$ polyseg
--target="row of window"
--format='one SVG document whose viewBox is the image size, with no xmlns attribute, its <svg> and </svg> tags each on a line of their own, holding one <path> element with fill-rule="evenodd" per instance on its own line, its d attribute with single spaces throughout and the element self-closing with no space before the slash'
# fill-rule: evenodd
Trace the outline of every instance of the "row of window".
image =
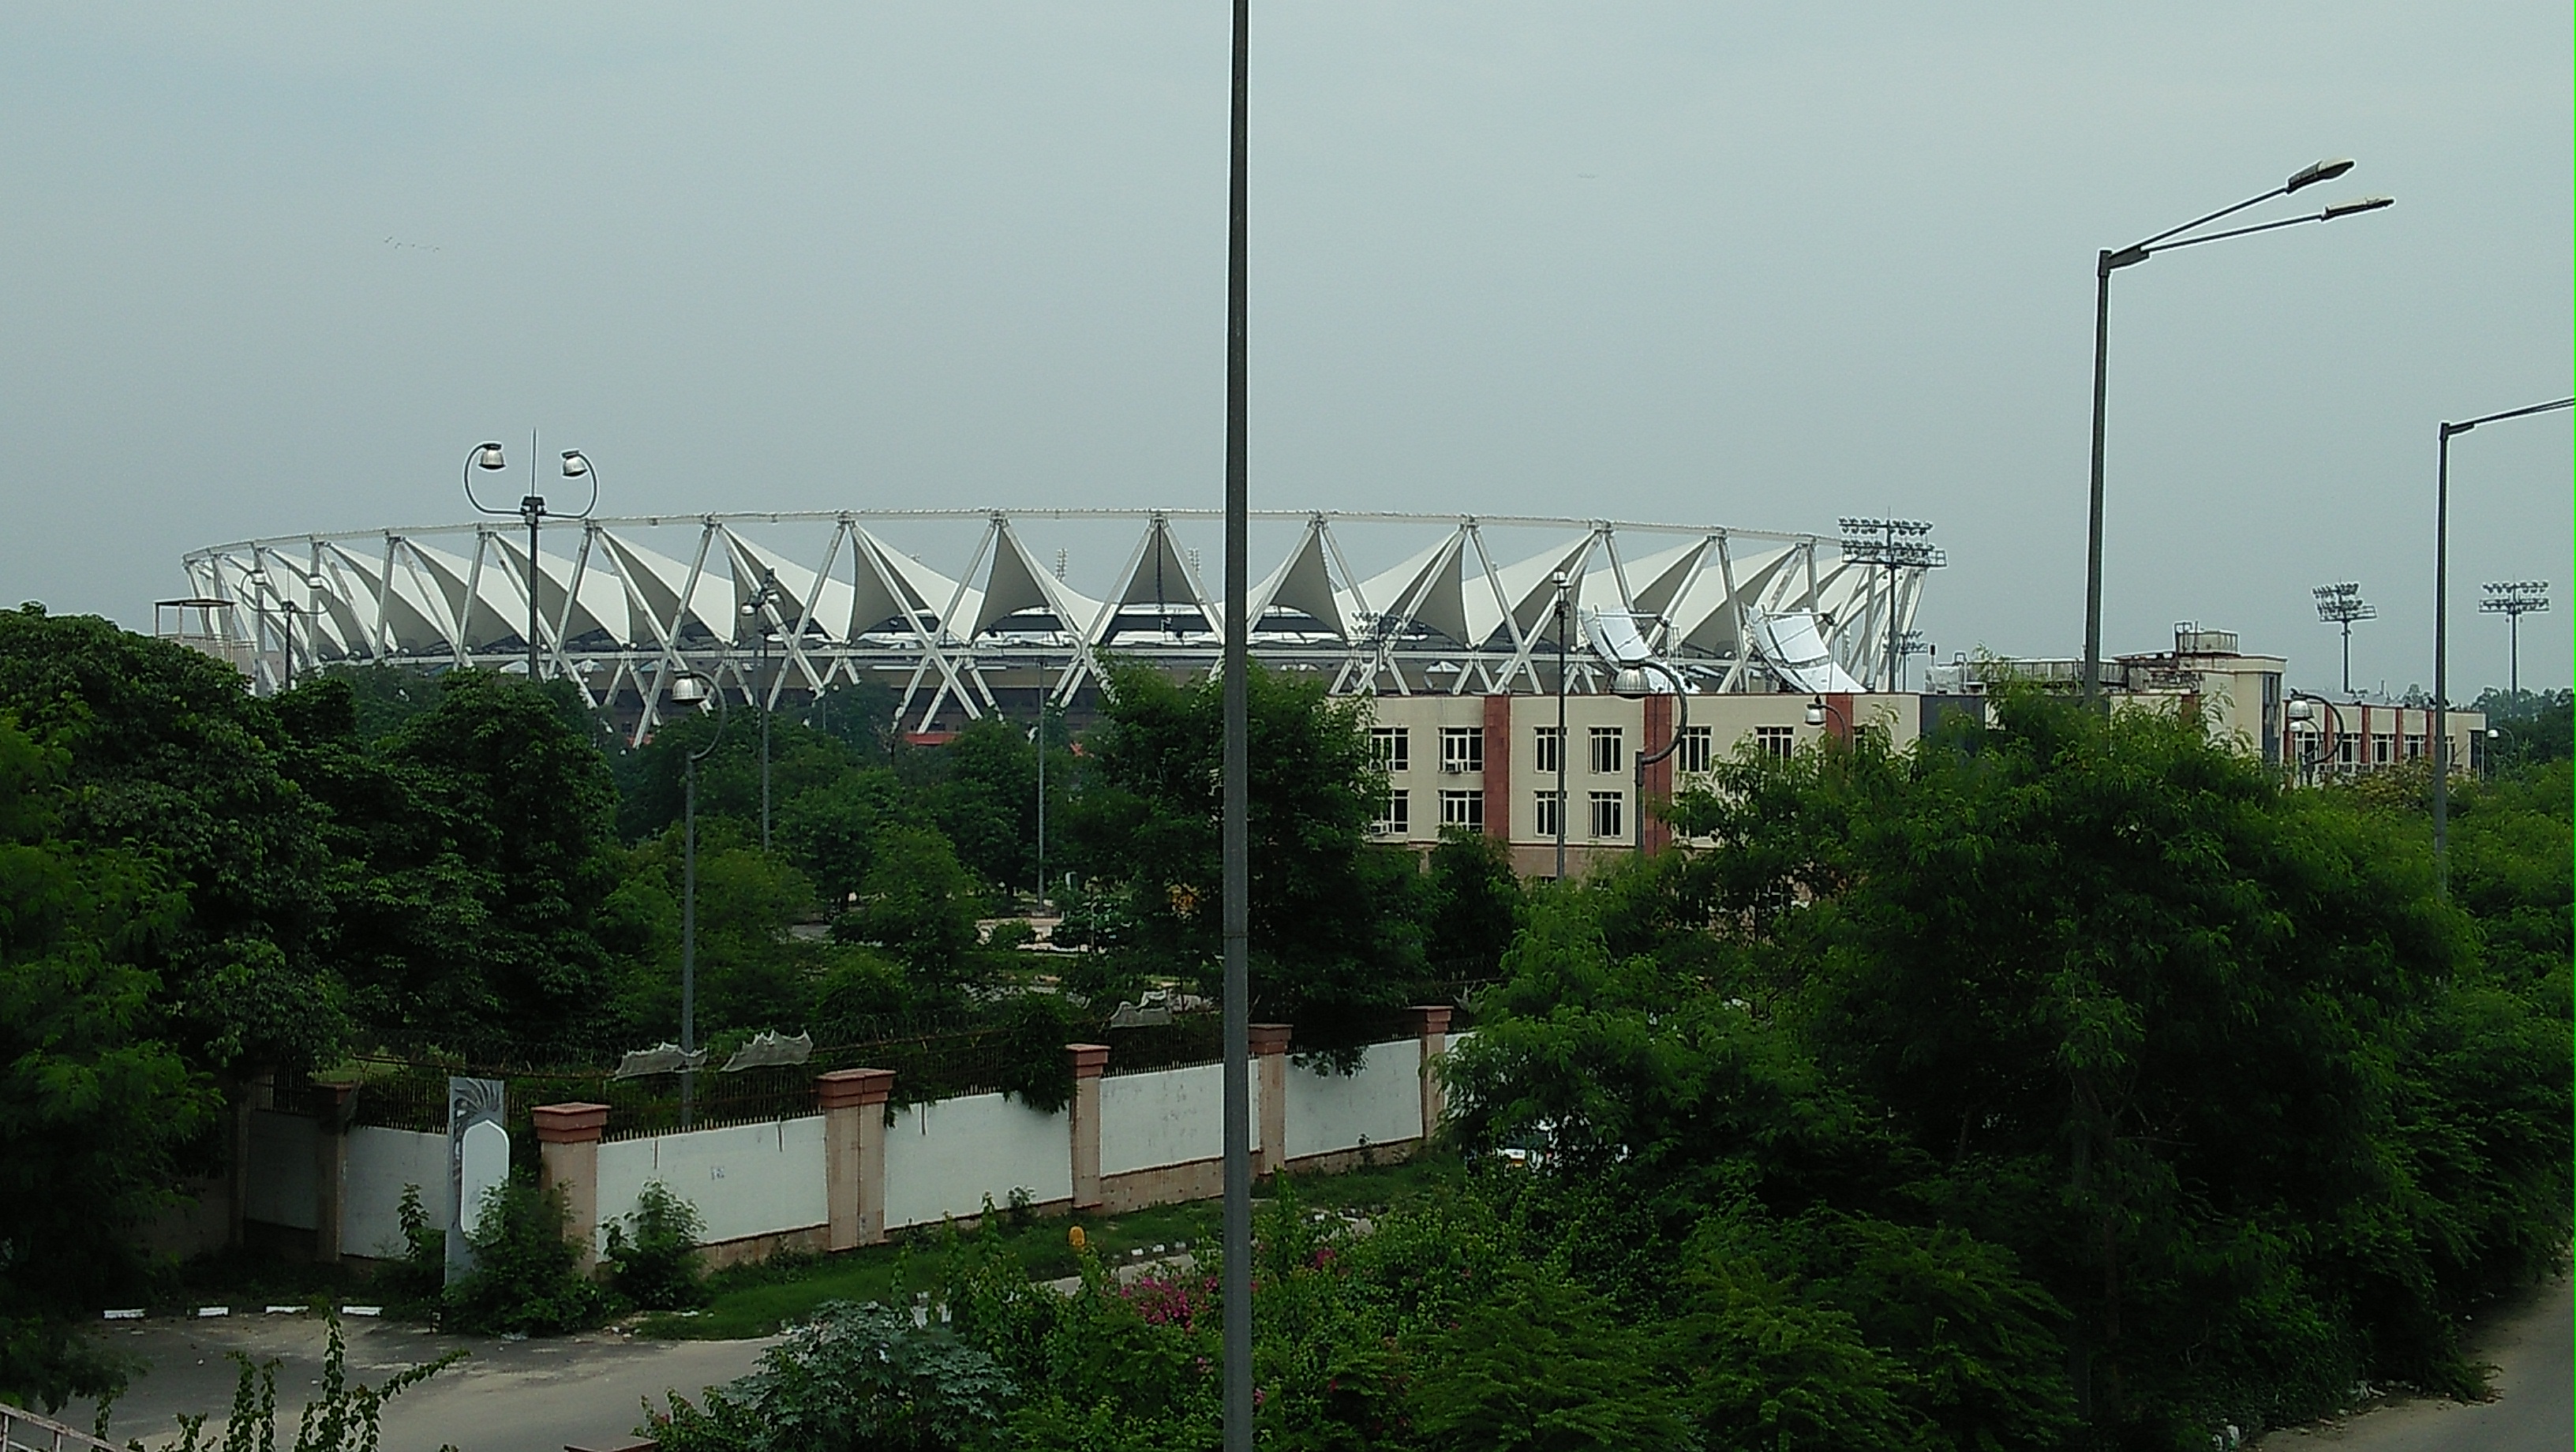
<svg viewBox="0 0 2576 1452">
<path fill-rule="evenodd" d="M 1482 831 L 1485 825 L 1485 795 L 1477 789 L 1438 791 L 1439 826 Z M 1596 839 L 1622 839 L 1625 835 L 1623 792 L 1596 791 L 1588 793 L 1589 837 Z M 1411 794 L 1400 790 L 1389 792 L 1374 828 L 1380 835 L 1409 835 L 1412 829 Z M 1558 834 L 1559 794 L 1551 790 L 1535 793 L 1535 836 L 1552 839 Z"/>
<path fill-rule="evenodd" d="M 2337 764 L 2348 765 L 2363 764 L 2361 734 L 2353 732 L 2337 732 L 2335 758 Z M 2388 765 L 2393 761 L 2398 738 L 2390 733 L 2373 733 L 2368 738 L 2369 746 L 2368 765 Z M 2427 736 L 2417 733 L 2407 733 L 2404 737 L 2404 761 L 2421 760 L 2428 752 Z"/>
<path fill-rule="evenodd" d="M 1485 766 L 1485 728 L 1478 726 L 1443 726 L 1439 730 L 1439 768 L 1445 772 L 1481 772 Z M 1615 774 L 1625 769 L 1624 727 L 1595 726 L 1588 728 L 1588 767 L 1593 774 Z M 1411 766 L 1410 727 L 1372 727 L 1371 742 L 1377 766 L 1390 774 L 1408 772 Z M 1672 760 L 1679 772 L 1696 773 L 1710 771 L 1713 759 L 1713 728 L 1706 726 L 1686 726 Z M 1556 726 L 1534 727 L 1533 770 L 1542 775 L 1559 770 L 1559 735 Z M 1794 730 L 1786 726 L 1755 727 L 1754 735 L 1759 750 L 1784 759 L 1794 751 Z"/>
</svg>

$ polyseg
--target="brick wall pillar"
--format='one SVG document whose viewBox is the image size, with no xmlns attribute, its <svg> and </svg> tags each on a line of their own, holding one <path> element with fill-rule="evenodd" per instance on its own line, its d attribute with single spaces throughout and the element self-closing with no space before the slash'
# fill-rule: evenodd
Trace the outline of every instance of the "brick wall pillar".
<svg viewBox="0 0 2576 1452">
<path fill-rule="evenodd" d="M 312 1088 L 317 1115 L 315 1180 L 316 1198 L 315 1260 L 332 1265 L 341 1259 L 348 1145 L 347 1131 L 354 1113 L 357 1084 L 317 1084 Z"/>
<path fill-rule="evenodd" d="M 1675 759 L 1667 754 L 1663 759 L 1642 768 L 1634 810 L 1638 813 L 1638 840 L 1645 855 L 1653 855 L 1669 845 L 1671 836 L 1669 824 L 1659 816 L 1648 813 L 1649 800 L 1670 801 L 1673 789 Z M 1676 698 L 1669 695 L 1649 695 L 1642 700 L 1641 759 L 1664 750 L 1674 739 Z"/>
<path fill-rule="evenodd" d="M 1286 1075 L 1292 1027 L 1285 1024 L 1250 1024 L 1247 1035 L 1258 1088 L 1258 1119 L 1253 1168 L 1256 1176 L 1274 1173 L 1286 1162 Z"/>
<path fill-rule="evenodd" d="M 1100 1167 L 1100 1080 L 1109 1058 L 1110 1046 L 1095 1044 L 1069 1044 L 1065 1046 L 1075 1081 L 1069 1116 L 1072 1195 L 1072 1207 L 1081 1211 L 1098 1208 L 1103 1202 Z"/>
<path fill-rule="evenodd" d="M 1511 836 L 1511 802 L 1513 794 L 1511 696 L 1496 694 L 1484 697 L 1484 829 L 1487 835 L 1508 844 Z"/>
<path fill-rule="evenodd" d="M 568 1208 L 568 1224 L 579 1251 L 577 1269 L 586 1276 L 596 1267 L 598 1244 L 598 1147 L 611 1109 L 607 1105 L 575 1102 L 535 1107 L 531 1113 L 540 1147 L 540 1185 L 546 1189 L 562 1188 Z"/>
<path fill-rule="evenodd" d="M 1436 1134 L 1445 1116 L 1445 1085 L 1442 1075 L 1442 1062 L 1447 1052 L 1449 1027 L 1454 1010 L 1450 1005 L 1412 1005 L 1406 1012 L 1420 1045 L 1420 1116 L 1423 1138 L 1427 1141 Z"/>
<path fill-rule="evenodd" d="M 885 1105 L 890 1096 L 894 1071 L 874 1068 L 852 1068 L 818 1075 L 818 1100 L 824 1116 L 828 1250 L 841 1251 L 881 1242 L 885 1235 Z"/>
</svg>

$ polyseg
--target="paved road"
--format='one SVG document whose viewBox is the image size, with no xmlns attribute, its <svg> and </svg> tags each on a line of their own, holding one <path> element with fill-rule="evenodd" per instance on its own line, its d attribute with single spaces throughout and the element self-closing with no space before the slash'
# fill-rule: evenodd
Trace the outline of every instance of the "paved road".
<svg viewBox="0 0 2576 1452">
<path fill-rule="evenodd" d="M 2472 1338 L 2472 1356 L 2498 1367 L 2492 1383 L 2499 1397 L 2481 1405 L 2419 1400 L 2387 1406 L 2317 1428 L 2283 1431 L 2263 1440 L 2267 1452 L 2460 1452 L 2570 1452 L 2571 1422 L 2571 1284 L 2563 1280 L 2501 1315 L 2488 1332 Z"/>
<path fill-rule="evenodd" d="M 377 1385 L 391 1372 L 463 1346 L 471 1357 L 386 1405 L 382 1452 L 430 1452 L 447 1443 L 469 1452 L 560 1452 L 567 1444 L 611 1442 L 637 1425 L 645 1399 L 660 1407 L 669 1388 L 695 1398 L 703 1387 L 747 1373 L 769 1341 L 650 1343 L 607 1334 L 512 1342 L 445 1337 L 401 1325 L 356 1319 L 348 1322 L 347 1363 L 351 1381 Z M 109 1332 L 110 1344 L 150 1359 L 153 1367 L 115 1408 L 114 1438 L 141 1436 L 158 1447 L 178 1412 L 210 1412 L 210 1428 L 220 1428 L 238 1375 L 228 1351 L 284 1361 L 278 1372 L 281 1442 L 292 1441 L 296 1413 L 315 1390 L 325 1344 L 324 1328 L 313 1316 L 235 1316 L 220 1320 L 146 1323 Z M 76 1403 L 58 1419 L 86 1430 L 93 1409 Z"/>
</svg>

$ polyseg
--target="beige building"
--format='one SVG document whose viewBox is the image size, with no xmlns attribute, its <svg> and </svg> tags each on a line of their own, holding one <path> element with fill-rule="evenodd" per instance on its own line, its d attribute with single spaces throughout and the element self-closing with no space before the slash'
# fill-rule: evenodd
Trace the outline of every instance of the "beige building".
<svg viewBox="0 0 2576 1452">
<path fill-rule="evenodd" d="M 1670 695 L 1568 694 L 1561 736 L 1555 695 L 1385 695 L 1373 699 L 1372 743 L 1391 784 L 1376 825 L 1379 839 L 1428 847 L 1449 827 L 1481 832 L 1508 844 L 1516 871 L 1531 877 L 1554 877 L 1561 801 L 1567 874 L 1580 877 L 1602 856 L 1667 845 L 1669 829 L 1638 806 L 1663 801 L 1745 746 L 1786 756 L 1823 735 L 1847 736 L 1852 723 L 1882 728 L 1900 748 L 1918 739 L 1928 715 L 1975 704 L 1913 694 L 1709 693 L 1680 698 Z M 1823 725 L 1807 723 L 1814 702 L 1823 703 Z M 1640 765 L 1674 743 L 1680 743 L 1661 761 Z"/>
</svg>

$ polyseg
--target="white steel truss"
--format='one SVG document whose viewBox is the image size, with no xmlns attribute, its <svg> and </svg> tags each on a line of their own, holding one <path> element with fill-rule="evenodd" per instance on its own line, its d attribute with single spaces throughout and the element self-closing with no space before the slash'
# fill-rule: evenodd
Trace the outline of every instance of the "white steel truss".
<svg viewBox="0 0 2576 1452">
<path fill-rule="evenodd" d="M 635 710 L 638 738 L 662 718 L 668 684 L 680 670 L 703 671 L 771 704 L 870 679 L 896 688 L 908 729 L 996 710 L 999 690 L 1039 690 L 1066 703 L 1116 655 L 1184 672 L 1218 667 L 1222 597 L 1182 538 L 1222 518 L 1208 510 L 919 510 L 598 519 L 543 535 L 536 561 L 507 529 L 473 525 L 279 537 L 198 549 L 182 561 L 197 596 L 234 602 L 215 619 L 263 692 L 300 670 L 349 661 L 525 669 L 528 592 L 538 601 L 540 662 L 600 704 L 621 700 Z M 1607 690 L 1609 674 L 1572 621 L 1582 611 L 1626 613 L 1662 659 L 1700 691 L 1852 689 L 1875 677 L 1889 631 L 1908 629 L 1920 602 L 1924 571 L 1888 572 L 1842 560 L 1835 538 L 1723 528 L 1516 516 L 1255 512 L 1290 544 L 1249 593 L 1254 652 L 1277 669 L 1320 672 L 1337 694 L 1542 693 L 1553 690 L 1562 597 L 1569 690 Z M 1023 537 L 1076 528 L 1138 531 L 1115 572 L 1077 589 L 1061 548 L 1050 568 Z M 934 530 L 952 551 L 964 526 L 973 536 L 954 575 L 932 568 L 896 541 Z M 1535 533 L 1541 547 L 1505 550 L 1495 536 Z M 1362 576 L 1352 557 L 1400 561 Z"/>
</svg>

